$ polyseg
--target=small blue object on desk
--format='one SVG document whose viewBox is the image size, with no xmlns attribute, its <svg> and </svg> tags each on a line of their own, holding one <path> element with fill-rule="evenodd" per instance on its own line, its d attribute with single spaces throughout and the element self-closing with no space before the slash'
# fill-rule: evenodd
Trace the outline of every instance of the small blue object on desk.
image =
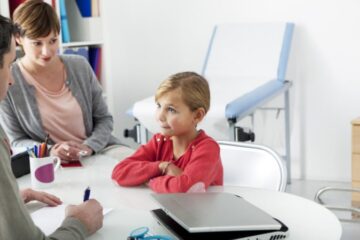
<svg viewBox="0 0 360 240">
<path fill-rule="evenodd" d="M 165 235 L 149 235 L 149 228 L 147 227 L 141 227 L 132 231 L 128 237 L 127 240 L 173 240 L 173 238 L 169 236 Z"/>
<path fill-rule="evenodd" d="M 84 196 L 83 200 L 84 202 L 88 200 L 89 200 L 90 194 L 90 190 L 91 192 L 90 187 L 87 187 L 84 193 Z"/>
</svg>

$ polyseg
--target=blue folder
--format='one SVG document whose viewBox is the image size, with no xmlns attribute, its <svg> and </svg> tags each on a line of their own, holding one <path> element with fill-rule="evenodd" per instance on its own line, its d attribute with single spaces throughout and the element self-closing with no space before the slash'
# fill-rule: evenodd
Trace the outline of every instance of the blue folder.
<svg viewBox="0 0 360 240">
<path fill-rule="evenodd" d="M 70 42 L 70 33 L 68 23 L 67 13 L 66 8 L 65 0 L 61 0 L 59 1 L 60 9 L 60 13 L 61 25 L 62 41 L 63 43 L 67 43 Z"/>
<path fill-rule="evenodd" d="M 80 47 L 78 48 L 69 48 L 65 49 L 63 53 L 66 54 L 71 54 L 80 55 L 84 57 L 89 61 L 89 51 L 88 47 Z"/>
<path fill-rule="evenodd" d="M 84 17 L 89 17 L 93 16 L 91 14 L 91 0 L 76 0 L 76 2 L 80 11 L 80 12 L 83 18 Z"/>
</svg>

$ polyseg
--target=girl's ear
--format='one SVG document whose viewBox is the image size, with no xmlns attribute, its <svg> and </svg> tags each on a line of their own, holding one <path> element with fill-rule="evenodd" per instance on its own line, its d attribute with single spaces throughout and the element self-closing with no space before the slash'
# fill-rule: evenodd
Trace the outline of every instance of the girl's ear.
<svg viewBox="0 0 360 240">
<path fill-rule="evenodd" d="M 206 113 L 204 108 L 201 107 L 197 109 L 194 112 L 194 121 L 196 124 L 196 125 L 203 120 L 204 117 Z"/>
<path fill-rule="evenodd" d="M 16 36 L 15 37 L 16 42 L 18 45 L 22 45 L 22 38 L 18 35 Z"/>
</svg>

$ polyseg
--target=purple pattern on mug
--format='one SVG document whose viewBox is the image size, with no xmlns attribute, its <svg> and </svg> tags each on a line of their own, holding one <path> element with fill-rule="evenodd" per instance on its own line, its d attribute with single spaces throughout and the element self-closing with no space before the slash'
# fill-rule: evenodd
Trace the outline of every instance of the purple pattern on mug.
<svg viewBox="0 0 360 240">
<path fill-rule="evenodd" d="M 53 181 L 54 181 L 54 173 L 53 164 L 50 163 L 42 166 L 36 169 L 35 174 L 36 179 L 41 182 L 45 183 L 49 183 Z"/>
</svg>

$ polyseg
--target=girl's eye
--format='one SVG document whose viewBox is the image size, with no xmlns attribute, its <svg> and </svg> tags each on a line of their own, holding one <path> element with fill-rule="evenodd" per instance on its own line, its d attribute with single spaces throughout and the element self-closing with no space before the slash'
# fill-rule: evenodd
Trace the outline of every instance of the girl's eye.
<svg viewBox="0 0 360 240">
<path fill-rule="evenodd" d="M 158 103 L 156 103 L 156 105 L 157 109 L 161 108 L 160 104 Z"/>
<path fill-rule="evenodd" d="M 176 113 L 176 110 L 173 108 L 169 107 L 168 110 L 170 113 Z"/>
<path fill-rule="evenodd" d="M 42 44 L 39 42 L 33 42 L 32 45 L 36 46 L 40 46 Z"/>
<path fill-rule="evenodd" d="M 57 41 L 57 39 L 53 39 L 49 42 L 52 44 L 56 43 Z"/>
</svg>

